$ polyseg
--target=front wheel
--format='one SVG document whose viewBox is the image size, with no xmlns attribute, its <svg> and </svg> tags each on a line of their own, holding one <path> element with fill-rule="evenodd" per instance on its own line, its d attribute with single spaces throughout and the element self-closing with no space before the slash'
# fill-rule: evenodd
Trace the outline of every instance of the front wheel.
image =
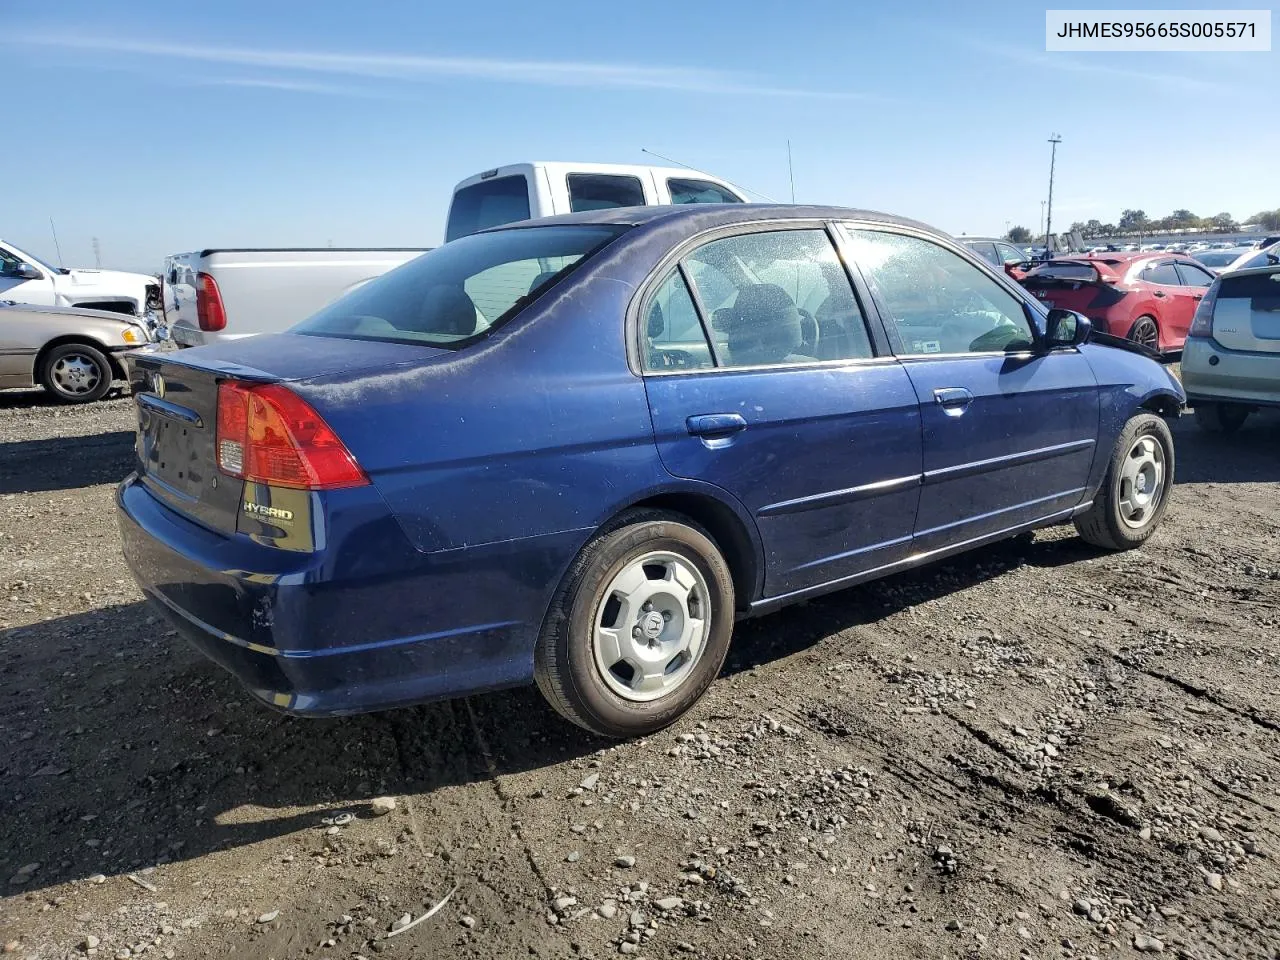
<svg viewBox="0 0 1280 960">
<path fill-rule="evenodd" d="M 114 374 L 108 358 L 99 350 L 87 344 L 77 343 L 66 343 L 55 347 L 44 357 L 39 370 L 40 383 L 58 400 L 68 403 L 79 403 L 95 401 L 103 397 L 111 388 Z"/>
<path fill-rule="evenodd" d="M 1197 425 L 1206 432 L 1218 434 L 1232 434 L 1242 426 L 1251 412 L 1250 408 L 1238 404 L 1205 402 L 1195 404 L 1194 414 Z"/>
<path fill-rule="evenodd" d="M 1165 421 L 1157 415 L 1144 412 L 1131 418 L 1116 441 L 1106 475 L 1090 508 L 1074 520 L 1077 531 L 1086 542 L 1109 550 L 1126 550 L 1141 546 L 1153 533 L 1163 517 L 1173 481 L 1175 460 L 1172 436 Z"/>
<path fill-rule="evenodd" d="M 642 736 L 666 727 L 690 708 L 716 677 L 726 656 L 734 620 L 734 590 L 730 571 L 713 539 L 685 517 L 664 511 L 642 509 L 625 514 L 590 541 L 573 564 L 553 602 L 535 650 L 535 676 L 542 694 L 561 715 L 596 734 L 619 738 Z"/>
</svg>

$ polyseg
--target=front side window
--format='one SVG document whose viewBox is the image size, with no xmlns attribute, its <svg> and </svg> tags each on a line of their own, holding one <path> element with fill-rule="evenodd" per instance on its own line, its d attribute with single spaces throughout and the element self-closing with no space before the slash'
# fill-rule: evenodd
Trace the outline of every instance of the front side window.
<svg viewBox="0 0 1280 960">
<path fill-rule="evenodd" d="M 519 228 L 476 234 L 448 243 L 366 283 L 290 329 L 292 333 L 402 342 L 454 348 L 510 319 L 535 300 L 543 291 L 621 234 L 626 227 L 579 225 Z"/>
<path fill-rule="evenodd" d="M 641 182 L 637 177 L 631 176 L 589 174 L 568 174 L 567 179 L 571 211 L 576 212 L 645 205 L 645 198 Z"/>
<path fill-rule="evenodd" d="M 450 208 L 446 230 L 446 242 L 492 227 L 530 219 L 531 215 L 527 180 L 522 174 L 480 181 L 456 192 Z"/>
<path fill-rule="evenodd" d="M 1035 341 L 1022 302 L 990 276 L 944 247 L 925 239 L 900 234 L 853 228 L 849 233 L 853 256 L 864 273 L 882 313 L 894 324 L 906 354 L 945 354 L 1002 352 L 1029 349 Z"/>
<path fill-rule="evenodd" d="M 686 178 L 668 178 L 667 184 L 672 204 L 711 203 L 740 203 L 743 199 L 718 184 L 702 180 Z"/>
<path fill-rule="evenodd" d="M 1183 285 L 1197 287 L 1208 287 L 1215 278 L 1211 273 L 1197 266 L 1180 261 L 1176 266 L 1177 271 L 1180 276 Z"/>
<path fill-rule="evenodd" d="M 729 367 L 770 365 L 867 358 L 874 355 L 863 316 L 847 276 L 826 232 L 818 228 L 750 233 L 707 242 L 683 261 L 711 325 L 718 365 Z"/>
<path fill-rule="evenodd" d="M 16 276 L 18 268 L 23 261 L 3 248 L 0 248 L 0 276 Z"/>
</svg>

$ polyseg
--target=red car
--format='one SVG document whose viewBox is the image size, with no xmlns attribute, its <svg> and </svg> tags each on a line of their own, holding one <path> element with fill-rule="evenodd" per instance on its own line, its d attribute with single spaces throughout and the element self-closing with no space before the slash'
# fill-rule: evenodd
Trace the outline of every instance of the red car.
<svg viewBox="0 0 1280 960">
<path fill-rule="evenodd" d="M 1087 316 L 1100 332 L 1128 338 L 1160 352 L 1181 351 L 1198 304 L 1216 276 L 1187 255 L 1156 253 L 1101 253 L 1096 255 L 1052 259 L 1032 268 L 1021 283 L 1047 307 L 1073 310 Z"/>
</svg>

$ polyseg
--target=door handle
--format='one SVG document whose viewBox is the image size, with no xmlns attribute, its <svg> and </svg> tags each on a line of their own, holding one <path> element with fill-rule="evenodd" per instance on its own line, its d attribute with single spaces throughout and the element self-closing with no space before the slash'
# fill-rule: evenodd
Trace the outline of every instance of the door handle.
<svg viewBox="0 0 1280 960">
<path fill-rule="evenodd" d="M 934 390 L 934 397 L 936 402 L 945 408 L 961 408 L 966 407 L 974 400 L 971 392 L 964 388 L 939 388 Z"/>
<path fill-rule="evenodd" d="M 1153 296 L 1157 298 L 1164 299 L 1168 295 L 1161 291 L 1158 290 L 1153 292 Z"/>
<path fill-rule="evenodd" d="M 726 437 L 744 430 L 747 426 L 746 420 L 740 415 L 736 413 L 722 413 L 720 414 L 696 415 L 687 418 L 686 424 L 689 434 L 696 436 L 709 438 Z"/>
<path fill-rule="evenodd" d="M 1203 294 L 1194 294 L 1192 297 L 1193 300 L 1199 301 L 1203 299 Z"/>
</svg>

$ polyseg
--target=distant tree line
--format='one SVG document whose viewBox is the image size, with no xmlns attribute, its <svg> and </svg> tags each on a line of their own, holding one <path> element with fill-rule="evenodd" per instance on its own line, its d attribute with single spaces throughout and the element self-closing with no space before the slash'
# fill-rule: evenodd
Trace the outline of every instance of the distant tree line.
<svg viewBox="0 0 1280 960">
<path fill-rule="evenodd" d="M 1068 232 L 1079 232 L 1084 239 L 1165 233 L 1178 231 L 1228 233 L 1238 232 L 1244 223 L 1268 232 L 1280 232 L 1280 208 L 1263 211 L 1240 223 L 1226 211 L 1210 217 L 1200 217 L 1185 209 L 1174 210 L 1168 217 L 1151 220 L 1142 209 L 1125 209 L 1116 224 L 1104 223 L 1095 219 L 1084 222 L 1077 221 L 1071 224 Z M 1026 227 L 1016 226 L 1008 231 L 1006 237 L 1011 243 L 1026 244 L 1035 238 Z"/>
</svg>

